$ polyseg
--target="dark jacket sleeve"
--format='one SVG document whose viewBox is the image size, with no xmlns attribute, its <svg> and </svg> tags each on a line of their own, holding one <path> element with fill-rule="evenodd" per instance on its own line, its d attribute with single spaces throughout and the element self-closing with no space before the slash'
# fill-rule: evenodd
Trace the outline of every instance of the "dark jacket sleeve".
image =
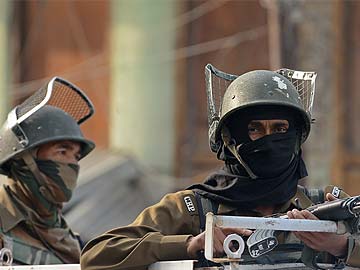
<svg viewBox="0 0 360 270">
<path fill-rule="evenodd" d="M 159 203 L 144 210 L 136 219 L 133 223 L 128 226 L 116 228 L 105 233 L 93 239 L 87 244 L 82 252 L 80 263 L 83 270 L 120 269 L 147 269 L 147 266 L 157 261 L 168 260 L 181 260 L 188 259 L 186 247 L 187 240 L 193 235 L 197 234 L 199 230 L 199 224 L 197 211 L 189 211 L 184 200 L 185 197 L 190 197 L 195 206 L 196 205 L 194 196 L 192 191 L 183 191 L 166 195 Z"/>
</svg>

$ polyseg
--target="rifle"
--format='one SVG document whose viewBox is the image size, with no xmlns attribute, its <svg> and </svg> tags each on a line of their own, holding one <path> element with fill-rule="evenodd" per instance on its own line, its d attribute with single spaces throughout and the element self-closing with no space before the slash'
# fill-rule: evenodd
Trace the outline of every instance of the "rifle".
<svg viewBox="0 0 360 270">
<path fill-rule="evenodd" d="M 339 227 L 344 224 L 343 233 L 348 232 L 352 234 L 360 234 L 360 196 L 355 196 L 347 198 L 334 200 L 311 206 L 305 210 L 309 211 L 321 220 L 337 221 Z M 258 257 L 267 253 L 274 249 L 278 244 L 278 242 L 274 230 L 258 229 L 247 239 L 247 244 L 250 255 L 254 258 Z M 283 215 L 278 218 L 288 219 L 286 215 Z"/>
</svg>

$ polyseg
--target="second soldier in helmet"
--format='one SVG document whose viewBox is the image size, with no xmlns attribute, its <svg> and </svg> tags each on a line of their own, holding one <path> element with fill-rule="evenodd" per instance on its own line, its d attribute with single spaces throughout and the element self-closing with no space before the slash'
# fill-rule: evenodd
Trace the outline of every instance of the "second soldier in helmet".
<svg viewBox="0 0 360 270">
<path fill-rule="evenodd" d="M 76 186 L 79 169 L 78 161 L 94 149 L 94 144 L 83 136 L 79 126 L 79 120 L 70 113 L 74 111 L 88 111 L 83 115 L 79 115 L 82 121 L 91 116 L 93 108 L 90 102 L 82 92 L 74 86 L 59 78 L 54 78 L 46 87 L 41 89 L 10 112 L 0 132 L 0 172 L 8 177 L 7 182 L 0 190 L 0 213 L 1 247 L 9 250 L 13 258 L 13 264 L 27 264 L 31 265 L 46 264 L 78 263 L 81 246 L 78 238 L 68 226 L 61 212 L 63 203 L 69 201 Z M 49 89 L 57 95 L 50 105 L 44 105 L 40 103 L 43 92 Z M 78 97 L 77 101 L 84 100 L 74 105 L 65 96 L 61 97 L 66 89 L 77 94 L 72 94 L 72 98 Z M 53 103 L 65 104 L 70 111 L 57 107 Z M 84 104 L 84 108 L 79 108 L 80 104 Z"/>
<path fill-rule="evenodd" d="M 157 261 L 194 259 L 201 260 L 205 242 L 205 215 L 208 211 L 221 215 L 262 216 L 288 212 L 289 218 L 316 218 L 308 212 L 295 210 L 299 208 L 306 208 L 312 204 L 324 201 L 324 193 L 318 192 L 318 196 L 311 196 L 309 191 L 298 185 L 298 181 L 307 175 L 306 168 L 301 156 L 301 146 L 310 133 L 310 116 L 305 110 L 295 87 L 287 78 L 275 72 L 258 70 L 243 74 L 233 81 L 224 94 L 220 115 L 214 118 L 215 125 L 211 125 L 209 135 L 211 148 L 224 163 L 223 167 L 207 177 L 203 183 L 194 185 L 185 190 L 166 195 L 160 202 L 144 210 L 130 225 L 113 229 L 90 241 L 83 250 L 81 260 L 81 267 L 86 270 L 105 269 L 147 269 L 148 265 Z M 271 257 L 293 262 L 300 260 L 302 247 L 299 238 L 315 250 L 324 252 L 331 262 L 342 259 L 353 265 L 360 265 L 358 250 L 360 245 L 357 241 L 349 240 L 343 235 L 316 233 L 312 234 L 306 233 L 297 235 L 299 239 L 290 234 L 284 233 L 281 242 L 292 246 L 287 256 Z M 216 256 L 220 256 L 224 253 L 222 244 L 227 234 L 236 233 L 248 237 L 252 232 L 245 228 L 214 228 L 214 251 Z M 282 255 L 276 248 L 273 252 Z M 333 199 L 329 193 L 326 199 Z"/>
</svg>

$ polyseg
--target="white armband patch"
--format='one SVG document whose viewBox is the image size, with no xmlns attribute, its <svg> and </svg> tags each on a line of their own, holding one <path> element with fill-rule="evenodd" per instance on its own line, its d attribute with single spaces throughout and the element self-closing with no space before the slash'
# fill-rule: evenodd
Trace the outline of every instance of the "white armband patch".
<svg viewBox="0 0 360 270">
<path fill-rule="evenodd" d="M 192 213 L 196 211 L 194 204 L 190 196 L 185 196 L 184 199 L 185 204 L 189 212 Z"/>
</svg>

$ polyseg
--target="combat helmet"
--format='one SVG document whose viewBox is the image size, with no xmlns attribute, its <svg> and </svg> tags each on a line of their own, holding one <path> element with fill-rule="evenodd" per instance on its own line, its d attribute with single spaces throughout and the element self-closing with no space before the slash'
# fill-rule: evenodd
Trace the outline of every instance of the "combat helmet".
<svg viewBox="0 0 360 270">
<path fill-rule="evenodd" d="M 314 97 L 316 72 L 305 72 L 286 69 L 281 69 L 276 71 L 262 70 L 256 70 L 248 72 L 240 76 L 225 73 L 208 64 L 205 68 L 207 97 L 208 105 L 209 139 L 210 148 L 214 152 L 218 152 L 222 145 L 223 141 L 221 134 L 227 119 L 232 115 L 244 109 L 262 105 L 274 105 L 283 106 L 295 111 L 301 120 L 301 144 L 307 139 L 310 131 L 310 125 L 312 121 L 311 112 Z"/>
<path fill-rule="evenodd" d="M 78 88 L 74 85 L 63 79 L 55 76 L 52 80 L 28 98 L 22 103 L 14 108 L 8 115 L 7 119 L 0 130 L 0 173 L 7 175 L 8 171 L 7 164 L 13 157 L 42 144 L 53 141 L 65 140 L 78 141 L 81 145 L 80 158 L 82 158 L 92 151 L 95 146 L 93 142 L 85 138 L 78 126 L 94 114 L 94 108 L 88 97 Z"/>
</svg>

